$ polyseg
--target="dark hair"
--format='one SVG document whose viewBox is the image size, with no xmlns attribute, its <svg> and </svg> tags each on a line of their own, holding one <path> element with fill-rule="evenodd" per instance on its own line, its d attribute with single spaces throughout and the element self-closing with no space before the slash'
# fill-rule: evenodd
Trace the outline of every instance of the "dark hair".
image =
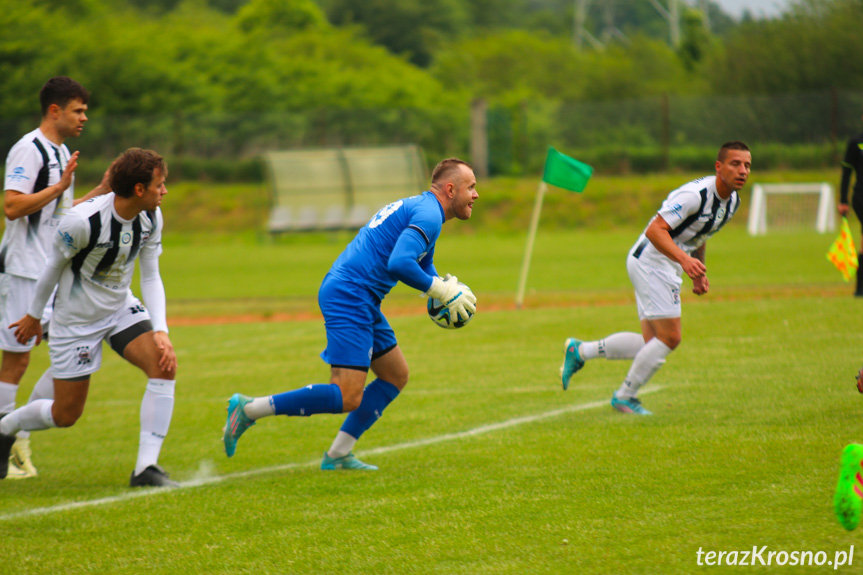
<svg viewBox="0 0 863 575">
<path fill-rule="evenodd" d="M 152 180 L 154 170 L 158 169 L 167 177 L 167 166 L 162 156 L 152 150 L 146 150 L 139 148 L 130 148 L 118 157 L 112 165 L 109 178 L 112 191 L 118 196 L 129 198 L 134 194 L 135 185 L 141 183 L 147 188 Z"/>
<path fill-rule="evenodd" d="M 453 157 L 442 160 L 435 168 L 432 173 L 431 182 L 436 183 L 455 172 L 462 165 L 472 169 L 472 167 L 466 162 L 454 157 Z"/>
<path fill-rule="evenodd" d="M 89 99 L 89 92 L 81 84 L 70 78 L 63 76 L 58 76 L 50 79 L 44 84 L 40 91 L 40 100 L 42 115 L 46 115 L 51 105 L 55 104 L 64 109 L 70 101 L 77 99 L 82 101 L 82 103 L 87 104 Z"/>
<path fill-rule="evenodd" d="M 724 162 L 728 150 L 732 150 L 749 151 L 749 147 L 745 143 L 741 141 L 730 141 L 723 144 L 720 149 L 717 156 L 717 161 Z"/>
</svg>

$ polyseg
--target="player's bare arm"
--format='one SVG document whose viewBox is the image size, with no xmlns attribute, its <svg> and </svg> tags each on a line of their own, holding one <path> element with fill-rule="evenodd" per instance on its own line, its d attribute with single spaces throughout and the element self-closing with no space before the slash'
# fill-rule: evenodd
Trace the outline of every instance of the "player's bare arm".
<svg viewBox="0 0 863 575">
<path fill-rule="evenodd" d="M 698 278 L 693 278 L 693 286 L 692 290 L 695 295 L 705 295 L 709 290 L 709 282 L 706 274 Z M 706 243 L 702 245 L 692 253 L 692 257 L 704 263 L 706 260 Z"/>
<path fill-rule="evenodd" d="M 689 255 L 676 245 L 670 234 L 671 227 L 661 216 L 657 215 L 650 223 L 645 233 L 646 236 L 658 251 L 673 261 L 677 262 L 688 276 L 694 280 L 706 274 L 706 267 L 703 262 Z"/>
<path fill-rule="evenodd" d="M 177 359 L 175 351 L 167 333 L 162 331 L 155 331 L 153 334 L 154 340 L 160 353 L 159 366 L 163 371 L 173 373 L 177 371 Z"/>
<path fill-rule="evenodd" d="M 41 319 L 34 318 L 29 315 L 25 315 L 24 317 L 8 326 L 9 329 L 15 329 L 14 334 L 18 342 L 23 345 L 27 343 L 32 337 L 37 336 L 36 345 L 41 343 L 43 335 L 42 330 Z"/>
<path fill-rule="evenodd" d="M 12 190 L 5 190 L 4 207 L 5 215 L 10 221 L 27 216 L 38 211 L 56 199 L 71 186 L 74 173 L 77 166 L 79 152 L 75 151 L 71 156 L 59 182 L 36 193 L 27 194 Z"/>
</svg>

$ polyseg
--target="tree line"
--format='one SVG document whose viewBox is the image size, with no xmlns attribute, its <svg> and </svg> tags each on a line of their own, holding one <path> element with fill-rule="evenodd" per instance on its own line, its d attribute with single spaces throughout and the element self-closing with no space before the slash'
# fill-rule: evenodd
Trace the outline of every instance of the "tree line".
<svg viewBox="0 0 863 575">
<path fill-rule="evenodd" d="M 307 113 L 303 120 L 305 130 L 321 129 L 314 124 L 339 115 L 338 111 L 408 110 L 366 125 L 361 117 L 352 120 L 363 130 L 375 130 L 379 123 L 403 127 L 413 122 L 443 149 L 466 135 L 448 135 L 434 120 L 445 116 L 465 122 L 472 101 L 483 97 L 492 109 L 516 111 L 527 103 L 535 107 L 623 101 L 659 97 L 773 96 L 826 90 L 855 91 L 863 89 L 863 37 L 851 23 L 863 21 L 863 3 L 858 0 L 800 0 L 778 19 L 734 21 L 711 3 L 707 20 L 692 8 L 683 12 L 679 46 L 670 46 L 662 17 L 647 1 L 615 0 L 615 37 L 609 36 L 603 47 L 574 45 L 572 0 L 231 0 L 0 0 L 0 78 L 0 120 L 32 119 L 38 115 L 37 91 L 48 77 L 61 74 L 76 78 L 92 91 L 91 117 L 170 118 L 198 115 L 243 117 L 247 115 Z M 598 38 L 609 14 L 593 10 L 586 21 Z M 235 129 L 227 120 L 223 130 Z"/>
</svg>

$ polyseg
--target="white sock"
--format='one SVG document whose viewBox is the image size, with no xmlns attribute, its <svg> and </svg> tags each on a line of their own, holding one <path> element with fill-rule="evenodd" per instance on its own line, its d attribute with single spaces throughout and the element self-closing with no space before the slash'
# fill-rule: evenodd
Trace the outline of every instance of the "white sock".
<svg viewBox="0 0 863 575">
<path fill-rule="evenodd" d="M 634 332 L 620 332 L 608 336 L 601 340 L 589 342 L 582 342 L 579 348 L 579 354 L 585 361 L 595 359 L 599 357 L 605 357 L 607 360 L 634 359 L 639 350 L 644 346 L 644 340 L 642 335 Z"/>
<path fill-rule="evenodd" d="M 21 430 L 29 431 L 47 429 L 56 427 L 51 412 L 53 404 L 53 400 L 38 400 L 14 411 L 5 417 L 0 422 L 0 433 L 7 435 L 12 435 Z"/>
<path fill-rule="evenodd" d="M 349 434 L 342 431 L 339 431 L 330 448 L 327 453 L 331 458 L 338 458 L 349 454 L 353 449 L 357 441 L 358 440 Z"/>
<path fill-rule="evenodd" d="M 15 402 L 18 385 L 5 382 L 0 382 L 0 413 L 9 413 L 15 410 Z"/>
<path fill-rule="evenodd" d="M 29 398 L 28 403 L 41 399 L 54 399 L 54 383 L 53 376 L 50 366 L 40 377 L 33 389 Z"/>
<path fill-rule="evenodd" d="M 619 399 L 626 399 L 635 397 L 642 386 L 647 383 L 659 368 L 665 363 L 665 359 L 673 350 L 657 338 L 655 336 L 643 346 L 641 350 L 637 353 L 624 382 L 615 394 Z"/>
<path fill-rule="evenodd" d="M 631 332 L 620 332 L 608 336 L 599 342 L 599 354 L 606 357 L 607 360 L 634 359 L 640 350 L 644 347 L 645 343 L 642 334 Z"/>
<path fill-rule="evenodd" d="M 149 466 L 157 463 L 161 448 L 170 425 L 174 403 L 174 395 L 175 381 L 160 379 L 150 379 L 141 403 L 140 418 L 141 425 L 139 449 L 135 470 L 136 476 Z"/>
<path fill-rule="evenodd" d="M 590 342 L 582 342 L 579 346 L 578 351 L 581 358 L 585 361 L 595 359 L 599 356 L 599 341 L 592 341 Z"/>
<path fill-rule="evenodd" d="M 28 400 L 28 404 L 32 403 L 38 400 L 54 398 L 54 387 L 53 376 L 50 366 L 40 377 L 33 389 Z M 23 429 L 17 433 L 17 437 L 23 439 L 27 439 L 30 435 L 29 431 Z"/>
<path fill-rule="evenodd" d="M 253 420 L 256 420 L 262 417 L 271 416 L 275 415 L 275 409 L 272 404 L 269 396 L 255 398 L 244 406 L 244 413 Z"/>
</svg>

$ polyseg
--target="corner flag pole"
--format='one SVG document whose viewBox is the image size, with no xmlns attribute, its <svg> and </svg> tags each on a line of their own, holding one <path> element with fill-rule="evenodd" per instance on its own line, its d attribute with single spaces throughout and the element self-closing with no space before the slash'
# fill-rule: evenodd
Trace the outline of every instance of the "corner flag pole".
<svg viewBox="0 0 863 575">
<path fill-rule="evenodd" d="M 522 265 L 516 297 L 516 307 L 520 310 L 523 304 L 528 273 L 545 193 L 549 184 L 574 192 L 583 192 L 593 172 L 593 168 L 550 147 L 548 153 L 542 179 L 537 192 L 534 208 L 530 224 L 526 249 Z"/>
<path fill-rule="evenodd" d="M 516 308 L 521 309 L 524 299 L 527 278 L 534 244 L 545 194 L 547 190 L 547 185 L 545 181 L 541 181 L 538 188 L 528 234 L 527 244 L 522 264 L 517 293 L 516 298 Z"/>
</svg>

